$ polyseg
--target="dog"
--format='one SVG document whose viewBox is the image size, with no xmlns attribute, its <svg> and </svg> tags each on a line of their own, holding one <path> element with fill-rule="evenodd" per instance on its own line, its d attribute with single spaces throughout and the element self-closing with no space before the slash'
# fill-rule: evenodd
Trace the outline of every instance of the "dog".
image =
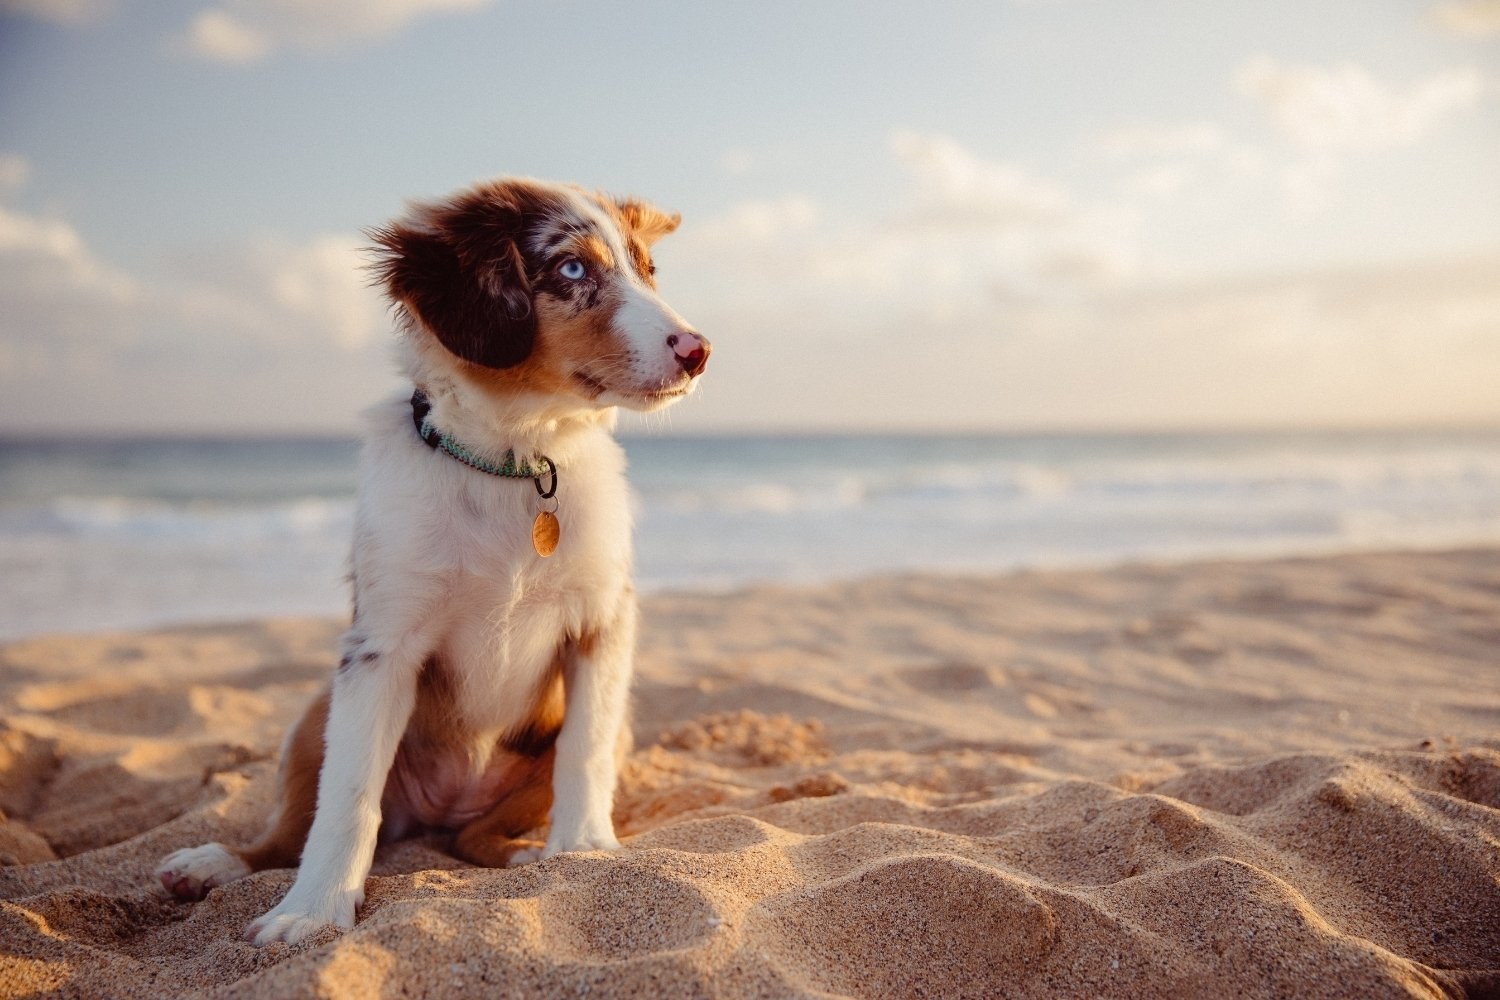
<svg viewBox="0 0 1500 1000">
<path fill-rule="evenodd" d="M 328 925 L 352 928 L 377 843 L 427 831 L 453 831 L 452 852 L 477 866 L 504 867 L 568 852 L 618 850 L 611 812 L 620 759 L 628 749 L 627 700 L 638 616 L 632 581 L 631 507 L 623 451 L 612 435 L 618 410 L 656 411 L 694 392 L 712 346 L 658 296 L 650 248 L 681 220 L 644 202 L 531 179 L 503 178 L 475 185 L 443 201 L 412 205 L 404 217 L 371 232 L 376 280 L 390 298 L 401 329 L 400 358 L 414 390 L 371 409 L 361 457 L 351 564 L 353 615 L 332 681 L 285 738 L 278 775 L 279 802 L 261 838 L 246 848 L 213 843 L 177 851 L 161 861 L 156 876 L 177 898 L 199 900 L 211 889 L 267 868 L 301 865 L 285 898 L 246 929 L 254 943 L 298 942 Z M 549 822 L 544 842 L 517 839 Z"/>
</svg>

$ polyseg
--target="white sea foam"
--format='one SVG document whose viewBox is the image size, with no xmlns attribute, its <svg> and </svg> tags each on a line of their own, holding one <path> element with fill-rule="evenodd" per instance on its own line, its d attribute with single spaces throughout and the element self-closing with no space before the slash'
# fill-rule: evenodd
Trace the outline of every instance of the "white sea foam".
<svg viewBox="0 0 1500 1000">
<path fill-rule="evenodd" d="M 754 582 L 815 581 L 895 570 L 995 572 L 1023 566 L 1084 565 L 1118 561 L 1500 543 L 1500 432 L 1315 435 L 718 439 L 629 441 L 633 481 L 639 495 L 638 569 L 643 588 L 730 587 Z M 137 443 L 110 449 L 0 444 L 0 638 L 44 631 L 123 627 L 277 614 L 343 614 L 348 598 L 344 572 L 352 517 L 353 443 L 341 442 Z"/>
</svg>

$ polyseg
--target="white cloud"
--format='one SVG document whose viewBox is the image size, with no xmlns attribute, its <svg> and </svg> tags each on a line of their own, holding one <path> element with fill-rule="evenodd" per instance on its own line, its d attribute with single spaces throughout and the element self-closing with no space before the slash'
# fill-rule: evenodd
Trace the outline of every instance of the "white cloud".
<svg viewBox="0 0 1500 1000">
<path fill-rule="evenodd" d="M 1435 12 L 1436 19 L 1442 26 L 1459 34 L 1474 37 L 1482 37 L 1500 34 L 1500 0 L 1452 0 L 1438 6 Z"/>
<path fill-rule="evenodd" d="M 4 418 L 4 409 L 43 386 L 66 397 L 66 387 L 54 383 L 76 375 L 84 381 L 99 371 L 101 359 L 128 345 L 141 325 L 144 293 L 134 280 L 96 258 L 74 228 L 62 220 L 25 215 L 0 207 L 0 386 L 0 424 L 19 426 Z"/>
<path fill-rule="evenodd" d="M 98 21 L 115 7 L 113 0 L 0 0 L 0 12 L 26 16 L 61 24 L 76 25 Z"/>
<path fill-rule="evenodd" d="M 816 322 L 792 315 L 796 366 L 788 366 L 788 352 L 767 346 L 761 324 L 734 315 L 724 319 L 725 341 L 749 346 L 716 376 L 713 399 L 728 412 L 763 414 L 767 425 L 796 426 L 835 418 L 848 426 L 1170 427 L 1300 425 L 1387 425 L 1406 422 L 1480 422 L 1500 418 L 1500 253 L 1465 258 L 1124 290 L 1063 302 L 1033 300 L 994 304 L 982 314 L 959 314 L 914 325 L 897 316 L 865 326 L 856 340 L 826 336 Z"/>
<path fill-rule="evenodd" d="M 124 302 L 134 296 L 134 285 L 128 278 L 97 260 L 73 227 L 63 221 L 25 215 L 0 207 L 0 260 L 4 260 L 7 284 L 27 290 L 29 294 L 42 296 L 97 295 L 115 302 Z"/>
<path fill-rule="evenodd" d="M 266 283 L 276 304 L 314 329 L 324 330 L 338 347 L 356 351 L 370 344 L 384 329 L 384 309 L 375 293 L 368 285 L 367 259 L 355 237 L 322 236 L 301 247 L 291 247 L 270 257 Z"/>
<path fill-rule="evenodd" d="M 324 353 L 356 353 L 369 347 L 390 330 L 378 292 L 369 285 L 362 239 L 354 235 L 326 234 L 301 243 L 266 238 L 180 263 L 177 283 L 170 289 L 162 289 L 161 310 L 172 315 L 178 328 L 213 332 L 246 347 L 292 353 L 307 346 Z"/>
<path fill-rule="evenodd" d="M 75 228 L 62 220 L 32 216 L 0 207 L 0 424 L 13 427 L 101 425 L 137 430 L 165 426 L 231 427 L 240 422 L 306 420 L 323 427 L 347 423 L 364 402 L 390 382 L 381 345 L 391 329 L 376 291 L 366 287 L 358 237 L 328 235 L 302 243 L 270 241 L 200 256 L 179 265 L 171 281 L 145 282 L 98 259 Z M 272 413 L 259 413 L 268 399 L 276 402 Z"/>
<path fill-rule="evenodd" d="M 934 225 L 970 225 L 988 228 L 1034 225 L 1056 221 L 1070 210 L 1070 201 L 1063 188 L 1016 165 L 984 160 L 946 136 L 900 131 L 890 138 L 891 151 L 913 176 L 917 214 L 912 221 Z"/>
<path fill-rule="evenodd" d="M 743 202 L 698 227 L 698 238 L 724 247 L 784 240 L 790 235 L 810 229 L 818 221 L 821 211 L 816 202 L 807 196 L 789 196 L 777 199 Z"/>
<path fill-rule="evenodd" d="M 294 0 L 231 0 L 223 5 L 202 10 L 175 42 L 190 53 L 205 60 L 242 64 L 258 61 L 277 49 L 292 48 L 307 51 L 329 51 L 391 37 L 419 19 L 433 15 L 479 9 L 491 0 L 321 0 L 315 4 Z"/>
<path fill-rule="evenodd" d="M 1232 423 L 1387 423 L 1442 420 L 1491 420 L 1500 414 L 1493 388 L 1500 378 L 1500 254 L 1492 253 L 1453 259 L 1308 271 L 1277 276 L 1168 287 L 1099 298 L 1082 317 L 1049 317 L 1048 335 L 1069 345 L 1084 380 L 1093 380 L 1101 392 L 1113 380 L 1116 406 L 1096 409 L 1096 420 L 1184 424 L 1216 420 Z M 1091 356 L 1115 359 L 1107 368 L 1091 364 Z"/>
<path fill-rule="evenodd" d="M 691 220 L 658 251 L 665 282 L 687 316 L 703 312 L 711 323 L 726 315 L 761 328 L 760 337 L 803 337 L 809 329 L 846 346 L 874 328 L 896 323 L 915 329 L 960 318 L 985 324 L 999 303 L 1036 300 L 1061 301 L 1121 283 L 1135 268 L 1131 220 L 1111 209 L 1078 204 L 1063 187 L 1020 166 L 984 159 L 949 137 L 901 132 L 889 139 L 890 156 L 905 169 L 902 184 L 864 211 L 842 213 L 806 196 L 744 202 L 706 220 Z"/>
<path fill-rule="evenodd" d="M 1402 89 L 1383 84 L 1358 65 L 1346 62 L 1332 67 L 1291 67 L 1262 56 L 1248 61 L 1235 76 L 1236 89 L 1260 102 L 1280 129 L 1294 141 L 1307 149 L 1324 152 L 1368 151 L 1412 143 L 1445 118 L 1474 105 L 1484 92 L 1484 77 L 1472 68 L 1449 69 Z"/>
<path fill-rule="evenodd" d="M 960 312 L 966 303 L 983 311 L 996 298 L 1069 295 L 1115 282 L 1131 270 L 1133 254 L 1122 237 L 1132 224 L 1113 208 L 1080 204 L 1063 185 L 1019 165 L 981 157 L 947 136 L 899 132 L 891 140 L 892 153 L 908 171 L 911 185 L 904 198 L 897 197 L 897 214 L 877 231 L 872 241 L 876 247 L 887 244 L 878 255 L 894 265 L 888 279 L 909 290 L 917 286 L 943 302 L 940 312 Z"/>
<path fill-rule="evenodd" d="M 1474 68 L 1452 68 L 1401 87 L 1382 82 L 1360 66 L 1347 62 L 1332 67 L 1284 66 L 1263 55 L 1247 61 L 1233 77 L 1236 90 L 1260 104 L 1278 129 L 1292 143 L 1281 151 L 1280 163 L 1265 172 L 1276 181 L 1292 218 L 1305 218 L 1321 213 L 1336 202 L 1349 157 L 1413 145 L 1448 120 L 1479 103 L 1486 94 L 1486 78 Z"/>
<path fill-rule="evenodd" d="M 245 24 L 227 12 L 219 9 L 210 9 L 199 13 L 189 27 L 183 41 L 187 50 L 194 55 L 208 60 L 233 64 L 246 64 L 258 61 L 266 56 L 272 48 L 271 40 L 262 32 Z"/>
<path fill-rule="evenodd" d="M 1266 153 L 1233 138 L 1217 125 L 1201 122 L 1174 124 L 1135 122 L 1108 129 L 1093 139 L 1093 148 L 1112 166 L 1128 170 L 1119 183 L 1128 200 L 1139 205 L 1171 199 L 1181 209 L 1181 199 L 1189 193 L 1210 191 L 1219 194 L 1228 186 L 1261 178 L 1268 170 Z"/>
<path fill-rule="evenodd" d="M 776 426 L 807 426 L 831 420 L 853 426 L 1045 426 L 1354 424 L 1500 419 L 1500 254 L 1427 262 L 1306 271 L 1259 279 L 1205 278 L 1206 260 L 1171 261 L 1154 233 L 1165 204 L 1116 183 L 1083 196 L 1020 166 L 991 162 L 949 137 L 901 135 L 890 150 L 907 175 L 865 212 L 838 211 L 833 200 L 799 197 L 746 203 L 702 222 L 692 218 L 661 250 L 665 291 L 690 319 L 740 351 L 715 377 L 711 400 L 724 415 L 764 414 Z M 1134 125 L 1101 135 L 1095 148 L 1125 181 L 1148 171 L 1182 167 L 1188 178 L 1164 178 L 1163 185 L 1189 184 L 1166 204 L 1185 244 L 1233 231 L 1245 210 L 1264 211 L 1275 184 L 1300 185 L 1308 203 L 1327 193 L 1338 161 L 1329 151 L 1261 153 L 1221 128 Z M 931 205 L 973 207 L 966 216 L 938 212 L 942 224 L 912 225 L 912 217 Z M 1012 209 L 1030 189 L 1046 192 L 1046 211 Z"/>
</svg>

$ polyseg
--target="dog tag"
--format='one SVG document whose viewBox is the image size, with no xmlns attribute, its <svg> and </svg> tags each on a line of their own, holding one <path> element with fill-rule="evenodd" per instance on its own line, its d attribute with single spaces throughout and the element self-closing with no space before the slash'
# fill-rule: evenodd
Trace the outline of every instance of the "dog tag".
<svg viewBox="0 0 1500 1000">
<path fill-rule="evenodd" d="M 555 514 L 549 511 L 541 511 L 537 515 L 533 525 L 532 534 L 534 548 L 538 555 L 544 558 L 550 556 L 556 551 L 560 537 L 560 526 Z"/>
</svg>

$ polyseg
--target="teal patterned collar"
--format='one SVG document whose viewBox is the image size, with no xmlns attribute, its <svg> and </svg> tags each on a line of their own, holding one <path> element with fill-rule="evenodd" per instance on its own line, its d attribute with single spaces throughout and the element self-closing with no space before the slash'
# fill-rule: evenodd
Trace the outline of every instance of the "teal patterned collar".
<svg viewBox="0 0 1500 1000">
<path fill-rule="evenodd" d="M 481 472 L 498 477 L 534 480 L 540 495 L 545 499 L 555 495 L 557 486 L 557 469 L 551 459 L 544 455 L 537 455 L 534 460 L 518 459 L 513 449 L 507 450 L 499 464 L 481 457 L 465 445 L 435 427 L 431 419 L 431 404 L 425 392 L 418 387 L 411 397 L 413 421 L 421 440 L 431 448 L 446 454 L 467 466 Z M 550 479 L 550 487 L 543 488 L 543 479 Z"/>
</svg>

